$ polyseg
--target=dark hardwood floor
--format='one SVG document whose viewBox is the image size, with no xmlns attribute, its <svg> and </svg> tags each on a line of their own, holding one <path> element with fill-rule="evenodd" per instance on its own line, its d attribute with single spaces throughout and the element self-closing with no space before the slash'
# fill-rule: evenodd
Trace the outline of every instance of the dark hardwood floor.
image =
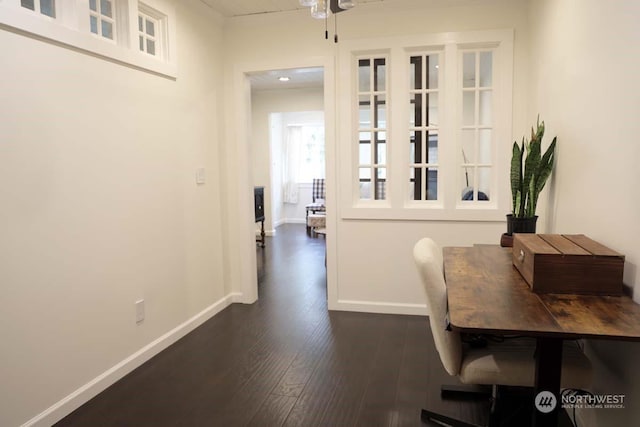
<svg viewBox="0 0 640 427">
<path fill-rule="evenodd" d="M 484 422 L 485 404 L 441 400 L 439 390 L 440 384 L 455 382 L 443 370 L 432 340 L 427 319 L 422 317 L 327 311 L 323 238 L 309 238 L 301 225 L 285 225 L 278 228 L 276 238 L 267 238 L 266 249 L 258 248 L 259 301 L 252 305 L 234 304 L 158 355 L 58 423 L 60 427 L 85 426 L 420 426 L 420 409 L 424 406 L 477 422 Z"/>
</svg>

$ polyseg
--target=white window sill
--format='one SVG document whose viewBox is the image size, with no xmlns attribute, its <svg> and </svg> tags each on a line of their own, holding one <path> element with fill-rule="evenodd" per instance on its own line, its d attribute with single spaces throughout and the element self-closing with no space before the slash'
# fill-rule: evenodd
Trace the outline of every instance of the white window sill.
<svg viewBox="0 0 640 427">
<path fill-rule="evenodd" d="M 371 220 L 399 220 L 422 221 L 495 222 L 506 222 L 506 213 L 502 210 L 491 208 L 446 209 L 441 207 L 409 207 L 400 209 L 387 206 L 381 204 L 376 207 L 354 207 L 343 209 L 340 218 L 350 220 L 364 219 Z"/>
</svg>

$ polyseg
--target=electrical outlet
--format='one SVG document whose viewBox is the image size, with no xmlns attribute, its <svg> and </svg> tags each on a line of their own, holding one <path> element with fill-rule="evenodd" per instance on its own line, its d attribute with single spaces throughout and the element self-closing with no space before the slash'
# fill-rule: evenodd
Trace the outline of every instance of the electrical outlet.
<svg viewBox="0 0 640 427">
<path fill-rule="evenodd" d="M 135 302 L 136 312 L 136 323 L 138 324 L 144 321 L 145 317 L 145 310 L 144 299 L 141 299 Z"/>
</svg>

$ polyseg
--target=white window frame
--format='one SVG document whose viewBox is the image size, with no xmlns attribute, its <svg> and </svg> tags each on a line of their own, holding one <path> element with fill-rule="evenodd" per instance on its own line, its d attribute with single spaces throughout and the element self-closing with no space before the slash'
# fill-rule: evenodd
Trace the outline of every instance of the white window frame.
<svg viewBox="0 0 640 427">
<path fill-rule="evenodd" d="M 424 57 L 434 55 L 438 55 L 440 67 L 438 89 L 426 88 L 426 80 L 422 84 L 422 89 L 417 90 L 408 85 L 408 93 L 407 103 L 410 104 L 411 96 L 418 94 L 427 94 L 438 93 L 438 110 L 439 122 L 437 126 L 418 126 L 408 127 L 408 133 L 414 131 L 431 131 L 436 130 L 438 134 L 438 161 L 436 164 L 429 162 L 424 162 L 416 163 L 414 158 L 414 163 L 408 163 L 408 168 L 403 176 L 404 184 L 410 182 L 411 175 L 411 171 L 414 167 L 429 168 L 434 168 L 438 171 L 437 192 L 439 196 L 437 200 L 416 200 L 409 197 L 406 191 L 407 197 L 405 206 L 416 208 L 423 207 L 442 208 L 442 196 L 444 189 L 440 177 L 441 165 L 440 156 L 441 146 L 440 142 L 442 125 L 441 121 L 444 115 L 441 106 L 446 92 L 444 89 L 445 80 L 441 71 L 442 69 L 446 70 L 446 64 L 444 60 L 444 46 L 436 46 L 431 48 L 415 50 L 409 49 L 405 50 L 405 65 L 410 63 L 411 57 L 416 56 Z M 428 177 L 425 177 L 422 187 L 423 198 L 426 192 Z M 424 116 L 429 107 L 428 105 L 423 105 L 422 114 Z M 425 149 L 428 150 L 428 141 L 425 141 Z M 407 159 L 410 159 L 410 152 L 407 152 Z M 402 142 L 407 143 L 406 138 Z M 409 78 L 407 83 L 411 83 Z M 409 108 L 407 104 L 407 112 Z"/>
<path fill-rule="evenodd" d="M 487 168 L 491 169 L 490 189 L 496 189 L 498 184 L 495 167 L 496 163 L 496 151 L 498 147 L 493 136 L 494 125 L 496 118 L 492 118 L 492 124 L 480 124 L 480 93 L 492 92 L 491 102 L 495 102 L 494 97 L 495 71 L 490 87 L 480 86 L 480 80 L 479 57 L 481 52 L 492 52 L 492 60 L 495 64 L 496 45 L 491 43 L 485 44 L 460 45 L 458 51 L 458 64 L 464 64 L 463 56 L 467 53 L 474 53 L 476 57 L 474 65 L 476 80 L 474 87 L 463 87 L 463 66 L 458 67 L 457 79 L 458 107 L 459 113 L 457 127 L 460 148 L 457 153 L 459 157 L 457 162 L 460 167 L 458 171 L 458 190 L 464 187 L 462 180 L 462 169 L 471 168 L 473 172 L 472 180 L 474 195 L 474 201 L 465 201 L 459 198 L 456 205 L 457 209 L 467 209 L 496 208 L 497 204 L 490 192 L 489 201 L 478 201 L 479 182 L 478 169 Z M 491 130 L 493 142 L 491 149 L 490 161 L 484 163 L 477 161 L 478 153 L 478 133 L 484 130 Z M 472 92 L 477 95 L 474 99 L 474 125 L 465 125 L 462 121 L 464 92 Z M 474 130 L 474 159 L 463 158 L 462 136 L 465 130 Z M 496 113 L 495 103 L 491 112 Z"/>
<path fill-rule="evenodd" d="M 88 52 L 93 56 L 170 78 L 177 78 L 176 32 L 176 16 L 174 3 L 169 0 L 145 0 L 144 5 L 161 12 L 165 15 L 163 57 L 151 56 L 139 50 L 137 24 L 139 0 L 117 0 L 116 13 L 117 33 L 115 42 L 90 32 L 89 5 L 88 0 L 56 0 L 56 18 L 51 18 L 21 6 L 20 0 L 0 0 L 0 23 L 7 28 L 3 30 L 18 30 L 19 34 L 31 36 L 84 52 Z"/>
<path fill-rule="evenodd" d="M 95 0 L 97 11 L 92 11 L 89 5 L 87 17 L 90 21 L 93 16 L 96 20 L 96 28 L 98 32 L 94 33 L 90 30 L 91 34 L 101 39 L 118 44 L 118 40 L 121 39 L 126 40 L 127 36 L 126 31 L 126 22 L 122 23 L 122 18 L 126 18 L 126 14 L 121 13 L 122 8 L 126 11 L 128 8 L 127 0 L 111 0 L 112 10 L 112 16 L 108 16 L 104 14 L 101 8 L 101 0 Z M 102 28 L 102 21 L 110 23 L 112 27 L 112 36 L 111 38 L 104 36 Z M 88 3 L 90 6 L 90 1 Z"/>
<path fill-rule="evenodd" d="M 389 168 L 388 149 L 386 153 L 386 158 L 384 163 L 378 162 L 375 158 L 376 149 L 374 146 L 374 135 L 383 131 L 386 136 L 385 143 L 385 147 L 389 148 L 390 128 L 389 130 L 390 122 L 389 118 L 387 115 L 384 129 L 371 123 L 370 127 L 361 129 L 358 116 L 356 128 L 356 140 L 359 140 L 359 134 L 361 131 L 371 133 L 370 146 L 370 161 L 366 163 L 360 163 L 360 151 L 359 143 L 354 146 L 357 166 L 355 172 L 358 183 L 360 182 L 360 169 L 369 169 L 371 176 L 371 187 L 372 197 L 366 199 L 360 198 L 360 184 L 354 188 L 355 192 L 354 197 L 360 206 L 365 206 L 388 205 L 386 198 L 376 199 L 375 176 L 381 168 L 385 174 L 385 194 L 386 192 L 386 186 L 389 182 Z M 370 112 L 371 118 L 373 121 L 375 105 L 372 101 L 374 97 L 382 95 L 385 97 L 385 113 L 388 114 L 390 98 L 389 93 L 389 79 L 388 81 L 389 59 L 388 52 L 375 52 L 371 54 L 361 55 L 354 56 L 354 60 L 357 62 L 361 60 L 370 60 L 373 65 L 376 59 L 385 59 L 385 91 L 374 90 L 374 73 L 371 71 L 369 89 L 371 90 L 360 92 L 358 86 L 356 86 L 357 90 L 356 102 L 359 105 L 360 96 L 369 96 L 370 100 Z M 354 85 L 360 85 L 357 81 Z M 356 81 L 358 79 L 356 71 Z M 358 115 L 360 110 L 358 106 Z"/>
<path fill-rule="evenodd" d="M 152 57 L 163 60 L 169 56 L 168 45 L 169 47 L 168 32 L 168 19 L 167 15 L 158 10 L 153 8 L 142 2 L 138 2 L 138 11 L 136 17 L 135 24 L 138 44 L 134 45 L 139 49 L 139 38 L 140 36 L 144 37 L 145 43 L 145 49 L 140 51 Z M 155 54 L 148 53 L 146 46 L 146 41 L 149 37 L 148 34 L 140 32 L 138 24 L 138 19 L 141 15 L 146 19 L 152 20 L 155 25 L 155 35 L 153 39 L 155 42 Z"/>
<path fill-rule="evenodd" d="M 512 129 L 513 35 L 512 29 L 422 35 L 342 41 L 339 46 L 338 59 L 339 74 L 337 93 L 346 94 L 338 100 L 338 116 L 343 118 L 338 131 L 339 149 L 338 186 L 340 190 L 341 218 L 348 219 L 430 220 L 447 221 L 502 221 L 510 206 L 509 165 Z M 460 50 L 470 48 L 493 49 L 493 125 L 492 176 L 494 180 L 489 201 L 461 203 L 461 174 L 460 133 L 457 119 L 462 112 L 458 97 L 462 83 L 458 81 L 458 67 L 462 67 L 458 57 Z M 357 105 L 356 68 L 358 55 L 369 55 L 378 52 L 389 52 L 387 101 L 388 139 L 391 143 L 387 147 L 388 178 L 387 199 L 382 203 L 359 200 L 357 188 L 357 113 L 353 106 Z M 449 70 L 440 76 L 439 88 L 440 92 L 438 174 L 438 201 L 411 201 L 407 189 L 410 171 L 408 138 L 409 132 L 409 57 L 413 54 L 439 50 L 441 62 Z"/>
</svg>

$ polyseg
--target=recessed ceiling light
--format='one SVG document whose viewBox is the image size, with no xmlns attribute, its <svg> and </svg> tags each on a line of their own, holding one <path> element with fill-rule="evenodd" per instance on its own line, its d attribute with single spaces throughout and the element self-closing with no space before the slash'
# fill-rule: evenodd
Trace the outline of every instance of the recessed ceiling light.
<svg viewBox="0 0 640 427">
<path fill-rule="evenodd" d="M 290 81 L 290 78 L 285 76 L 282 76 L 277 79 L 282 82 L 286 82 Z"/>
</svg>

